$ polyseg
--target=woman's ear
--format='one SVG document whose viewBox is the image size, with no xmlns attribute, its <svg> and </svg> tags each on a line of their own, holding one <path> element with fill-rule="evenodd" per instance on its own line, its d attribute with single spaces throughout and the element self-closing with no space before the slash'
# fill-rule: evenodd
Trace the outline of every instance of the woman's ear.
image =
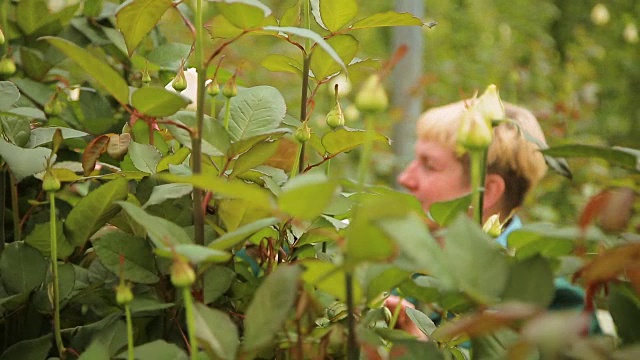
<svg viewBox="0 0 640 360">
<path fill-rule="evenodd" d="M 485 182 L 485 189 L 483 203 L 483 209 L 485 213 L 496 214 L 501 212 L 502 200 L 505 193 L 505 181 L 500 175 L 494 174 L 487 174 Z"/>
</svg>

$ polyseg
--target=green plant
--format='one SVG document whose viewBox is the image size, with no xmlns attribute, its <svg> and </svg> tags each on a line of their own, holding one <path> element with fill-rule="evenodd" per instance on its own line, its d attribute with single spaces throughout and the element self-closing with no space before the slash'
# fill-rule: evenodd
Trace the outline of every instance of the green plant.
<svg viewBox="0 0 640 360">
<path fill-rule="evenodd" d="M 3 2 L 4 57 L 20 55 L 16 75 L 0 83 L 2 184 L 11 195 L 11 206 L 1 210 L 13 223 L 12 235 L 3 228 L 3 246 L 0 261 L 3 359 L 16 358 L 183 358 L 200 356 L 215 359 L 256 358 L 356 358 L 380 353 L 393 357 L 459 357 L 463 333 L 474 338 L 474 354 L 505 350 L 482 338 L 524 318 L 522 346 L 550 347 L 533 325 L 548 326 L 556 319 L 544 311 L 556 272 L 576 273 L 578 261 L 589 293 L 627 272 L 624 282 L 616 287 L 610 308 L 616 320 L 637 311 L 632 262 L 637 251 L 628 233 L 614 238 L 587 226 L 620 198 L 612 195 L 593 206 L 579 228 L 531 226 L 514 237 L 515 257 L 494 244 L 476 223 L 455 215 L 461 201 L 444 204 L 433 215 L 448 228 L 444 250 L 426 228 L 426 218 L 415 198 L 369 182 L 373 146 L 386 146 L 388 139 L 377 131 L 372 111 L 382 111 L 381 101 L 365 103 L 365 131 L 341 125 L 333 129 L 312 122 L 311 115 L 323 100 L 318 94 L 338 74 L 349 73 L 352 79 L 369 79 L 365 88 L 381 99 L 385 69 L 372 59 L 359 59 L 358 30 L 395 26 L 423 26 L 423 21 L 408 14 L 387 12 L 361 17 L 356 1 L 335 0 L 299 1 L 277 18 L 267 6 L 255 0 L 180 3 L 134 0 L 123 3 L 87 2 L 52 11 L 42 1 L 24 0 L 17 3 Z M 486 323 L 486 308 L 498 309 L 504 316 L 475 332 L 452 321 L 437 328 L 422 310 L 407 313 L 433 340 L 421 343 L 389 325 L 395 322 L 381 303 L 386 293 L 395 288 L 443 313 L 461 315 L 470 324 Z M 251 52 L 234 61 L 233 47 L 256 39 L 294 51 L 263 56 L 259 64 L 272 72 L 290 73 L 299 88 L 299 108 L 293 108 L 275 86 L 243 82 L 243 71 L 257 65 Z M 637 152 L 627 149 L 573 147 L 547 149 L 548 156 L 596 155 L 636 173 Z M 322 170 L 332 160 L 348 152 L 360 155 L 361 165 L 355 181 Z M 623 345 L 634 344 L 636 325 L 617 320 Z M 187 85 L 182 95 L 163 87 L 182 71 Z M 590 260 L 600 244 L 621 245 Z M 207 91 L 206 80 L 224 85 L 221 92 Z M 599 272 L 599 264 L 617 263 L 616 271 Z M 507 299 L 528 303 L 517 308 L 500 304 Z M 295 130 L 302 128 L 305 142 L 296 141 Z M 52 348 L 51 319 L 54 324 L 56 349 Z M 331 109 L 338 100 L 334 97 L 324 106 Z M 56 283 L 50 298 L 47 284 Z M 550 348 L 552 354 L 568 348 Z"/>
</svg>

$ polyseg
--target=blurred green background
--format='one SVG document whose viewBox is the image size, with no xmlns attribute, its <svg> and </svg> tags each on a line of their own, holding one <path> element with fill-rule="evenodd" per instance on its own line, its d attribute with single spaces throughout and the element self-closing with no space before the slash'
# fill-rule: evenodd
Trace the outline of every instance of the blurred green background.
<svg viewBox="0 0 640 360">
<path fill-rule="evenodd" d="M 415 7 L 424 7 L 424 21 L 437 21 L 437 27 L 421 29 L 423 39 L 422 74 L 411 84 L 405 84 L 419 101 L 423 110 L 471 96 L 493 82 L 498 86 L 503 100 L 520 104 L 532 110 L 539 120 L 551 146 L 572 143 L 640 148 L 640 43 L 638 37 L 640 22 L 640 1 L 624 0 L 602 2 L 581 0 L 566 1 L 486 0 L 427 0 Z M 531 220 L 565 221 L 572 223 L 588 199 L 605 187 L 621 185 L 635 186 L 639 181 L 637 177 L 593 159 L 569 160 L 574 177 L 572 181 L 550 173 L 528 201 L 523 214 Z M 360 58 L 389 59 L 393 48 L 393 28 L 359 31 L 355 34 L 361 43 Z M 380 181 L 393 185 L 395 176 L 407 159 L 392 155 L 389 149 L 378 148 L 376 171 Z M 378 123 L 381 131 L 392 137 L 394 124 L 405 120 L 412 128 L 415 118 L 406 116 L 402 109 L 392 108 Z M 359 3 L 362 14 L 394 9 L 401 1 L 364 1 Z M 319 96 L 314 113 L 319 125 L 331 102 L 327 95 L 325 105 Z M 272 9 L 285 9 L 296 1 L 265 1 Z M 257 69 L 255 81 L 265 81 L 270 76 L 277 76 L 280 83 L 289 76 L 276 73 L 263 75 Z M 281 91 L 295 100 L 298 95 L 298 86 L 292 88 L 285 86 Z M 392 98 L 395 79 L 393 74 L 384 80 Z M 354 90 L 344 101 L 353 97 Z"/>
</svg>

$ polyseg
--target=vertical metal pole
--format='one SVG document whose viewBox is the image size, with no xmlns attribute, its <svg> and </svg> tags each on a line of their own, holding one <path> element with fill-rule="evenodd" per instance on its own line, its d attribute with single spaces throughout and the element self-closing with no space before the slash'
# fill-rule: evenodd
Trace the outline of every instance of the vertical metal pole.
<svg viewBox="0 0 640 360">
<path fill-rule="evenodd" d="M 422 111 L 422 91 L 411 91 L 416 90 L 417 82 L 423 76 L 424 29 L 420 27 L 394 27 L 392 31 L 392 40 L 393 52 L 404 43 L 410 48 L 407 55 L 398 63 L 391 74 L 393 81 L 389 82 L 392 86 L 392 107 L 401 110 L 402 120 L 395 125 L 392 137 L 394 153 L 397 159 L 398 168 L 394 169 L 397 175 L 413 157 L 416 138 L 415 129 L 416 120 Z M 425 1 L 407 0 L 395 0 L 395 10 L 399 12 L 408 12 L 421 19 L 425 17 Z"/>
</svg>

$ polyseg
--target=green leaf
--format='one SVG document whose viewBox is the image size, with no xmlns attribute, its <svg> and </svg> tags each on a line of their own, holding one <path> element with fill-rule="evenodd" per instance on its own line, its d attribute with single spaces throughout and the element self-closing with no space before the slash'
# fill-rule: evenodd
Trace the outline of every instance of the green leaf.
<svg viewBox="0 0 640 360">
<path fill-rule="evenodd" d="M 119 178 L 110 181 L 92 191 L 78 202 L 72 209 L 65 222 L 65 232 L 69 241 L 75 246 L 82 246 L 87 240 L 91 236 L 120 211 L 119 206 L 114 202 L 125 200 L 128 194 L 128 187 L 127 180 L 123 178 Z"/>
<path fill-rule="evenodd" d="M 274 72 L 287 72 L 295 74 L 302 74 L 302 64 L 296 59 L 280 54 L 269 54 L 262 60 L 260 64 L 267 69 Z"/>
<path fill-rule="evenodd" d="M 301 275 L 304 282 L 317 288 L 335 297 L 342 302 L 347 302 L 346 281 L 346 274 L 343 268 L 339 267 L 334 264 L 314 259 L 303 260 L 304 273 Z M 354 281 L 353 292 L 353 298 L 357 301 L 362 298 L 362 289 L 358 282 Z"/>
<path fill-rule="evenodd" d="M 46 120 L 46 114 L 41 110 L 36 108 L 30 107 L 18 107 L 12 108 L 7 110 L 6 113 L 20 117 L 31 119 Z"/>
<path fill-rule="evenodd" d="M 384 218 L 376 222 L 385 233 L 392 239 L 400 249 L 399 253 L 394 262 L 400 268 L 409 271 L 423 273 L 430 273 L 440 277 L 442 281 L 446 281 L 448 277 L 441 254 L 441 249 L 429 232 L 422 218 L 413 212 L 404 217 L 392 218 Z"/>
<path fill-rule="evenodd" d="M 460 215 L 447 230 L 445 237 L 445 246 L 443 252 L 444 260 L 449 272 L 456 282 L 456 288 L 464 292 L 477 302 L 488 304 L 496 301 L 503 292 L 509 276 L 509 268 L 506 257 L 499 246 L 476 224 L 464 215 Z"/>
<path fill-rule="evenodd" d="M 346 74 L 347 72 L 346 66 L 340 57 L 336 52 L 329 44 L 329 43 L 316 33 L 310 30 L 302 28 L 294 27 L 287 27 L 265 26 L 263 29 L 266 31 L 275 31 L 293 35 L 299 36 L 310 39 L 314 41 L 329 54 L 329 55 L 341 68 Z"/>
<path fill-rule="evenodd" d="M 618 335 L 624 345 L 627 345 L 640 343 L 640 328 L 637 320 L 640 316 L 640 301 L 633 289 L 626 285 L 612 285 L 610 289 L 609 298 L 609 310 L 614 321 Z"/>
<path fill-rule="evenodd" d="M 27 34 L 31 34 L 51 20 L 52 15 L 47 6 L 46 2 L 41 0 L 26 0 L 18 3 L 16 10 L 17 18 L 17 25 Z"/>
<path fill-rule="evenodd" d="M 116 22 L 117 26 L 124 36 L 128 51 L 128 55 L 131 56 L 140 43 L 156 25 L 167 10 L 174 4 L 169 0 L 127 0 L 119 6 L 116 12 Z"/>
<path fill-rule="evenodd" d="M 271 197 L 268 191 L 256 185 L 252 185 L 240 180 L 230 180 L 228 181 L 218 177 L 213 177 L 205 175 L 181 176 L 163 173 L 154 175 L 160 179 L 168 182 L 181 183 L 186 183 L 191 184 L 201 189 L 211 191 L 215 194 L 219 194 L 227 197 L 245 200 L 259 207 L 270 209 L 272 202 Z"/>
<path fill-rule="evenodd" d="M 168 43 L 153 48 L 146 56 L 149 62 L 157 65 L 161 68 L 177 71 L 182 60 L 188 57 L 191 47 L 189 44 L 179 43 Z"/>
<path fill-rule="evenodd" d="M 203 127 L 203 141 L 202 152 L 212 156 L 221 156 L 226 152 L 230 145 L 229 135 L 221 123 L 210 117 L 205 115 Z M 168 118 L 174 121 L 181 123 L 193 129 L 197 128 L 195 112 L 191 111 L 181 111 Z M 172 125 L 165 125 L 176 139 L 182 144 L 191 149 L 191 137 L 187 131 Z"/>
<path fill-rule="evenodd" d="M 1 138 L 0 139 L 0 155 L 7 164 L 18 182 L 27 177 L 46 170 L 47 160 L 52 154 L 51 150 L 46 148 L 24 149 L 10 143 Z"/>
<path fill-rule="evenodd" d="M 422 21 L 409 13 L 400 13 L 392 11 L 382 13 L 378 13 L 362 19 L 354 23 L 354 24 L 348 28 L 352 30 L 379 27 L 411 26 L 421 26 L 425 24 Z"/>
<path fill-rule="evenodd" d="M 27 293 L 31 291 L 42 284 L 45 279 L 49 263 L 42 255 L 39 251 L 21 241 L 16 241 L 6 245 L 0 258 L 0 274 L 4 287 L 10 294 Z"/>
<path fill-rule="evenodd" d="M 194 309 L 196 336 L 211 358 L 227 360 L 231 360 L 236 359 L 236 354 L 239 346 L 238 329 L 226 313 L 216 309 L 209 308 L 205 305 L 200 303 L 196 303 Z"/>
<path fill-rule="evenodd" d="M 548 149 L 542 150 L 543 154 L 556 157 L 578 157 L 597 158 L 602 159 L 613 165 L 640 172 L 640 150 L 621 147 L 606 147 L 587 145 L 576 144 L 574 145 L 566 145 L 554 147 Z"/>
<path fill-rule="evenodd" d="M 346 127 L 342 127 L 326 133 L 321 140 L 324 147 L 328 154 L 336 154 L 349 151 L 365 143 L 366 135 L 366 130 L 351 129 Z M 382 134 L 375 132 L 373 141 L 381 141 L 390 144 L 390 140 Z"/>
<path fill-rule="evenodd" d="M 160 280 L 157 274 L 155 259 L 153 255 L 152 248 L 146 240 L 120 231 L 111 231 L 102 236 L 98 239 L 93 241 L 93 245 L 97 256 L 105 267 L 115 274 L 129 281 L 146 284 L 153 284 Z"/>
<path fill-rule="evenodd" d="M 189 359 L 188 355 L 179 347 L 173 343 L 169 343 L 164 340 L 155 340 L 136 347 L 134 349 L 134 355 L 136 360 L 185 360 Z M 127 354 L 126 351 L 117 357 L 117 359 L 127 359 Z"/>
<path fill-rule="evenodd" d="M 108 345 L 100 341 L 92 341 L 91 343 L 85 350 L 78 358 L 78 360 L 109 360 L 109 352 Z"/>
<path fill-rule="evenodd" d="M 171 303 L 167 303 L 154 297 L 147 295 L 137 295 L 130 304 L 131 310 L 133 314 L 138 314 L 138 313 L 147 315 L 151 312 L 156 312 L 173 307 L 175 304 Z"/>
<path fill-rule="evenodd" d="M 413 340 L 397 340 L 393 342 L 393 346 L 390 353 L 393 359 L 402 360 L 426 359 L 439 360 L 444 360 L 445 358 L 435 342 L 428 342 Z"/>
<path fill-rule="evenodd" d="M 265 218 L 242 226 L 233 231 L 224 234 L 209 244 L 208 246 L 213 249 L 225 250 L 231 248 L 250 237 L 252 235 L 265 228 L 278 224 L 279 220 L 273 217 Z"/>
<path fill-rule="evenodd" d="M 162 157 L 162 155 L 153 145 L 142 144 L 132 141 L 129 143 L 128 154 L 137 170 L 152 174 L 156 172 L 156 168 Z"/>
<path fill-rule="evenodd" d="M 191 263 L 195 265 L 199 265 L 207 263 L 222 263 L 226 262 L 231 258 L 231 254 L 227 252 L 195 244 L 179 244 L 171 246 L 171 249 L 167 248 L 160 248 L 155 251 L 160 256 L 170 259 L 174 257 L 177 254 L 181 255 L 187 259 Z"/>
<path fill-rule="evenodd" d="M 320 215 L 324 209 L 328 206 L 336 194 L 337 187 L 337 183 L 328 179 L 326 176 L 320 173 L 306 173 L 295 177 L 285 184 L 278 199 L 278 204 L 281 210 L 297 218 L 305 220 L 310 220 Z"/>
<path fill-rule="evenodd" d="M 172 115 L 186 106 L 191 102 L 191 100 L 177 93 L 164 88 L 154 87 L 143 87 L 133 92 L 131 104 L 140 112 L 151 117 L 163 117 Z"/>
<path fill-rule="evenodd" d="M 193 186 L 189 184 L 162 184 L 154 187 L 148 201 L 142 206 L 143 209 L 148 207 L 154 205 L 160 204 L 167 200 L 172 199 L 176 199 L 184 196 L 190 194 L 193 190 Z"/>
<path fill-rule="evenodd" d="M 48 334 L 38 338 L 26 340 L 24 340 L 14 344 L 4 351 L 0 357 L 0 360 L 12 360 L 16 359 L 27 360 L 39 360 L 46 359 L 50 349 L 52 346 L 52 334 Z"/>
<path fill-rule="evenodd" d="M 554 276 L 552 268 L 548 260 L 540 256 L 535 256 L 512 264 L 509 273 L 509 279 L 502 297 L 503 300 L 512 300 L 536 304 L 542 308 L 548 307 L 551 303 L 553 299 L 555 290 L 554 283 Z"/>
<path fill-rule="evenodd" d="M 206 26 L 212 38 L 234 38 L 242 34 L 243 30 L 240 28 L 232 24 L 227 18 L 222 15 L 216 15 L 208 22 Z"/>
<path fill-rule="evenodd" d="M 214 302 L 230 288 L 236 277 L 236 273 L 232 270 L 223 266 L 213 266 L 204 273 L 204 303 L 209 304 Z"/>
<path fill-rule="evenodd" d="M 291 313 L 297 295 L 298 283 L 301 274 L 301 270 L 299 266 L 285 265 L 279 265 L 275 271 L 266 277 L 264 281 L 257 290 L 252 301 L 245 314 L 244 325 L 245 325 L 244 346 L 244 351 L 254 351 L 259 350 L 269 345 L 280 330 Z"/>
<path fill-rule="evenodd" d="M 325 49 L 320 47 L 321 48 L 315 48 L 311 56 L 310 68 L 317 81 L 320 81 L 340 71 L 341 69 L 340 65 L 333 61 Z M 344 63 L 348 64 L 355 56 L 358 50 L 358 41 L 352 35 L 346 34 L 330 37 L 327 42 L 336 52 L 340 57 Z"/>
<path fill-rule="evenodd" d="M 265 17 L 269 16 L 272 12 L 268 7 L 257 0 L 222 0 L 217 2 L 216 3 L 217 9 L 230 23 L 239 28 L 244 30 L 254 28 L 262 23 Z"/>
<path fill-rule="evenodd" d="M 400 269 L 394 266 L 387 264 L 372 264 L 367 269 L 367 300 L 372 301 L 384 292 L 388 292 L 395 288 L 404 281 L 411 278 L 411 273 Z"/>
<path fill-rule="evenodd" d="M 20 56 L 23 68 L 27 75 L 32 78 L 38 80 L 42 80 L 47 73 L 52 67 L 53 65 L 45 60 L 45 58 L 41 52 L 37 50 L 25 47 L 20 47 Z"/>
<path fill-rule="evenodd" d="M 438 202 L 431 205 L 429 209 L 429 214 L 436 223 L 443 227 L 447 227 L 449 225 L 457 218 L 459 214 L 466 214 L 471 203 L 471 194 L 447 201 Z"/>
<path fill-rule="evenodd" d="M 149 237 L 157 248 L 161 249 L 167 247 L 175 246 L 179 244 L 192 244 L 191 238 L 183 228 L 172 222 L 163 218 L 151 215 L 147 213 L 142 209 L 135 205 L 124 201 L 119 201 L 115 203 L 122 207 L 130 217 L 147 231 Z"/>
<path fill-rule="evenodd" d="M 548 223 L 535 223 L 533 224 L 528 224 L 510 234 L 507 239 L 509 247 L 516 250 L 516 257 L 521 259 L 538 254 L 549 257 L 555 257 L 570 254 L 574 248 L 576 239 L 582 238 L 589 242 L 605 241 L 605 235 L 598 229 L 593 227 L 588 229 L 585 235 L 576 227 L 557 227 L 556 225 Z"/>
<path fill-rule="evenodd" d="M 39 250 L 42 255 L 48 257 L 50 256 L 51 249 L 51 245 L 50 222 L 42 223 L 36 224 L 34 228 L 24 239 L 25 243 Z M 64 234 L 64 225 L 62 221 L 57 221 L 56 229 L 57 231 L 57 253 L 58 259 L 64 259 L 73 253 L 75 246 L 69 242 Z"/>
<path fill-rule="evenodd" d="M 253 146 L 246 152 L 240 155 L 233 166 L 233 170 L 230 177 L 235 177 L 257 166 L 261 165 L 273 155 L 278 150 L 279 142 L 275 141 L 267 141 L 265 142 L 259 143 Z"/>
<path fill-rule="evenodd" d="M 259 86 L 250 88 L 240 89 L 237 96 L 232 98 L 230 106 L 231 117 L 229 125 L 229 132 L 233 140 L 239 140 L 262 134 L 277 128 L 283 120 L 286 113 L 286 105 L 284 99 L 278 90 L 270 86 Z"/>
<path fill-rule="evenodd" d="M 333 33 L 338 31 L 352 20 L 354 19 L 358 12 L 358 7 L 355 0 L 321 0 L 319 9 L 322 20 L 327 29 Z"/>
<path fill-rule="evenodd" d="M 424 334 L 429 335 L 436 329 L 436 326 L 432 320 L 426 315 L 418 310 L 408 307 L 407 306 L 406 311 L 407 315 Z"/>
<path fill-rule="evenodd" d="M 129 99 L 129 88 L 125 80 L 109 65 L 96 57 L 91 53 L 65 39 L 52 37 L 42 37 L 57 48 L 66 56 L 72 60 L 83 70 L 90 75 L 102 86 L 121 104 L 127 104 Z"/>
<path fill-rule="evenodd" d="M 0 81 L 0 111 L 4 111 L 9 110 L 14 103 L 20 98 L 20 94 L 17 87 L 13 83 L 9 81 Z"/>
<path fill-rule="evenodd" d="M 16 117 L 0 116 L 0 128 L 5 137 L 12 143 L 20 147 L 25 147 L 28 142 L 30 137 L 31 127 L 29 119 L 21 118 Z"/>
<path fill-rule="evenodd" d="M 59 127 L 42 127 L 38 128 L 32 129 L 29 141 L 26 147 L 30 148 L 34 148 L 41 145 L 46 144 L 52 141 L 53 136 L 56 130 L 60 129 L 62 133 L 63 138 L 66 139 L 77 138 L 90 135 L 84 132 L 69 128 Z"/>
</svg>

